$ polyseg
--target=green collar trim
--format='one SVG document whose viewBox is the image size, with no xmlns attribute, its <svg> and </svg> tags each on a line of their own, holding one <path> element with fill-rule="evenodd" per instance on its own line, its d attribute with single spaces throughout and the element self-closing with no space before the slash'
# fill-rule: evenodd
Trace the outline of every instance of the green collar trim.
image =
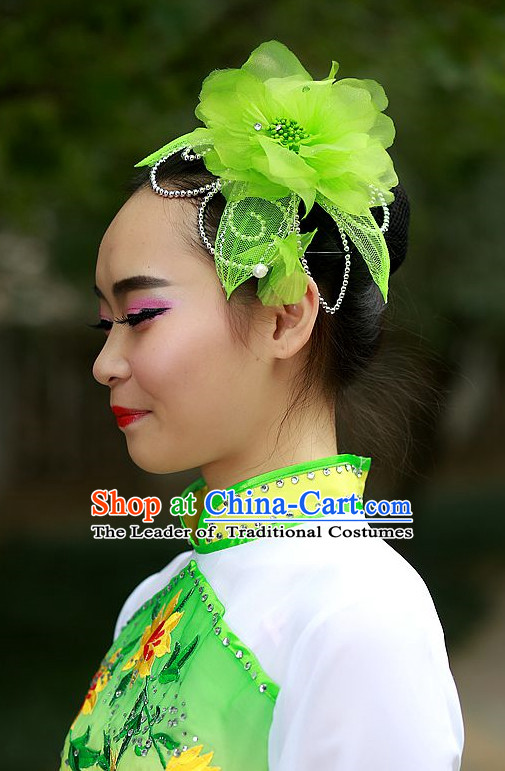
<svg viewBox="0 0 505 771">
<path fill-rule="evenodd" d="M 289 466 L 249 478 L 226 488 L 238 494 L 245 491 L 263 487 L 260 495 L 265 495 L 265 488 L 273 482 L 277 483 L 288 477 L 298 482 L 301 475 L 314 474 L 306 479 L 305 486 L 309 488 L 314 486 L 320 490 L 323 485 L 327 488 L 333 484 L 331 476 L 345 474 L 345 482 L 349 484 L 349 492 L 355 492 L 359 487 L 362 491 L 372 459 L 351 454 L 340 454 Z M 190 535 L 188 542 L 197 553 L 208 553 L 232 547 L 258 539 L 254 537 L 229 537 L 219 533 L 212 539 L 201 539 Z M 203 498 L 207 492 L 205 478 L 199 477 L 183 491 L 182 497 L 186 498 L 190 493 L 199 494 Z M 293 527 L 309 519 L 314 522 L 315 517 L 296 512 L 292 522 L 282 522 L 283 527 Z M 198 518 L 198 528 L 207 526 L 202 520 L 207 516 L 203 506 Z M 179 516 L 182 528 L 189 526 L 183 516 Z M 323 477 L 317 480 L 315 478 L 318 471 L 322 471 Z M 254 518 L 251 518 L 251 527 L 254 527 Z M 303 479 L 299 489 L 303 492 Z M 226 524 L 225 516 L 222 523 Z M 342 482 L 344 477 L 339 477 Z M 333 491 L 328 490 L 328 495 Z"/>
</svg>

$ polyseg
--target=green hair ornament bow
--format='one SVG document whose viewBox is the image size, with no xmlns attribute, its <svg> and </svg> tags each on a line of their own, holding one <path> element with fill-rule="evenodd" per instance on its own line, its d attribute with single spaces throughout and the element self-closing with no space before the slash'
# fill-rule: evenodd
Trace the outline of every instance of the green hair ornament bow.
<svg viewBox="0 0 505 771">
<path fill-rule="evenodd" d="M 299 302 L 306 290 L 308 277 L 303 255 L 315 233 L 301 235 L 298 214 L 299 203 L 303 200 L 306 216 L 316 202 L 328 213 L 361 254 L 386 303 L 389 277 L 389 255 L 383 233 L 369 209 L 373 206 L 390 204 L 395 198 L 390 189 L 399 183 L 387 149 L 393 142 L 395 131 L 392 120 L 382 112 L 388 103 L 383 87 L 373 80 L 350 78 L 335 80 L 339 65 L 334 61 L 327 79 L 315 81 L 287 47 L 275 40 L 259 45 L 240 69 L 215 70 L 204 80 L 195 114 L 205 125 L 172 141 L 135 165 L 154 167 L 168 157 L 181 151 L 188 161 L 201 156 L 208 171 L 218 178 L 217 188 L 227 198 L 213 250 L 218 275 L 228 298 L 234 289 L 253 275 L 259 278 L 258 295 L 265 305 Z"/>
</svg>

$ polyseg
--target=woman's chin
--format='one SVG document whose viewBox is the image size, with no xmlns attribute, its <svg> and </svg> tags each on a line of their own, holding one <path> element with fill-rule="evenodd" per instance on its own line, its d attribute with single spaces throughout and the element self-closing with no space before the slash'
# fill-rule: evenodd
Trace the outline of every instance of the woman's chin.
<svg viewBox="0 0 505 771">
<path fill-rule="evenodd" d="M 134 464 L 147 473 L 158 474 L 167 474 L 181 472 L 193 467 L 183 462 L 180 456 L 176 458 L 175 453 L 166 455 L 160 452 L 159 448 L 155 449 L 151 446 L 142 448 L 139 443 L 131 441 L 127 441 L 128 451 L 130 457 Z"/>
<path fill-rule="evenodd" d="M 140 452 L 137 450 L 133 451 L 128 448 L 129 455 L 134 464 L 144 471 L 149 473 L 158 474 L 163 474 L 170 473 L 173 471 L 167 463 L 160 463 L 160 457 L 153 457 L 152 454 L 145 452 Z"/>
</svg>

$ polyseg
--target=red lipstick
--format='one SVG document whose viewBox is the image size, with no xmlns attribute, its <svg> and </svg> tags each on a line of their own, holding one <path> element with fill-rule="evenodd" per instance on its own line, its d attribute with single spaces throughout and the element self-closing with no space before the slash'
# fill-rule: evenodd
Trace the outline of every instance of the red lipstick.
<svg viewBox="0 0 505 771">
<path fill-rule="evenodd" d="M 151 411 L 147 411 L 122 407 L 113 405 L 111 408 L 116 418 L 119 427 L 122 428 L 143 417 Z"/>
</svg>

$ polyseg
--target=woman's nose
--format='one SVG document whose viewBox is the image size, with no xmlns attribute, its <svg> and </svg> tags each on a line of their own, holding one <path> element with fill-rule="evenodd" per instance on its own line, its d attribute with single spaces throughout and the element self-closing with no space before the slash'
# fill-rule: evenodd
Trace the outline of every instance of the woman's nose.
<svg viewBox="0 0 505 771">
<path fill-rule="evenodd" d="M 107 338 L 103 347 L 96 359 L 93 366 L 93 377 L 100 383 L 104 385 L 111 386 L 115 381 L 127 379 L 131 376 L 131 370 L 129 362 L 122 349 L 121 340 L 121 330 L 114 330 L 114 326 Z"/>
</svg>

